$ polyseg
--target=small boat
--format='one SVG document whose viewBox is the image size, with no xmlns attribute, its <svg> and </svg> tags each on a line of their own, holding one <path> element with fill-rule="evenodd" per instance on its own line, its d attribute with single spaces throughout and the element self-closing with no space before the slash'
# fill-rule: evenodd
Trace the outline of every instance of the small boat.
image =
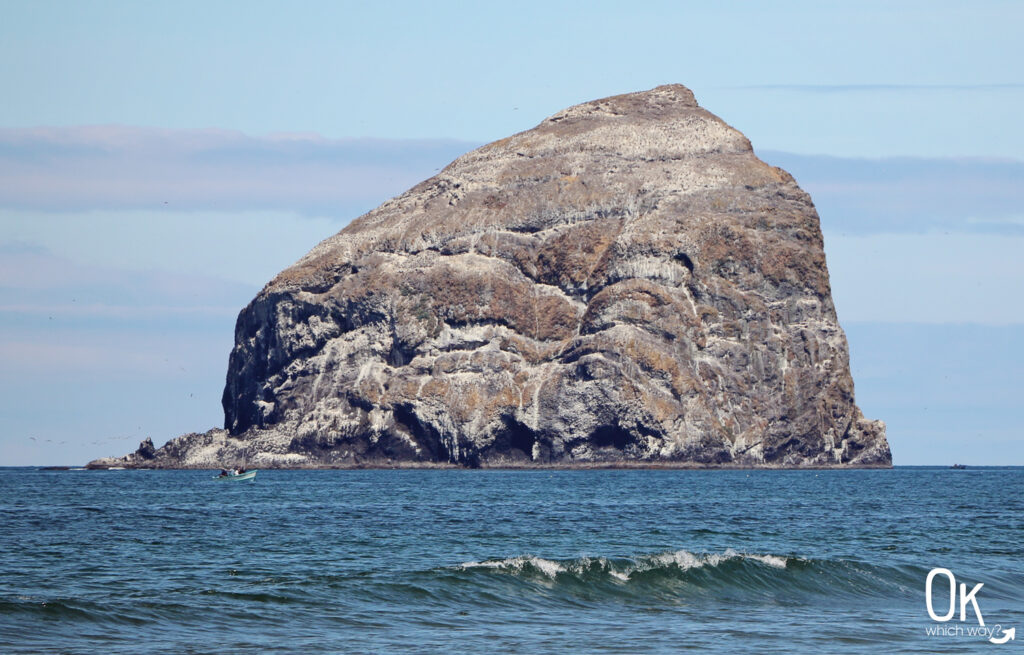
<svg viewBox="0 0 1024 655">
<path fill-rule="evenodd" d="M 967 466 L 962 464 L 957 463 L 949 467 L 952 469 L 955 469 L 962 470 L 967 468 Z"/>
<path fill-rule="evenodd" d="M 213 477 L 213 480 L 220 481 L 233 481 L 237 482 L 251 480 L 255 478 L 257 470 L 251 470 L 240 473 L 233 471 L 227 472 Z"/>
</svg>

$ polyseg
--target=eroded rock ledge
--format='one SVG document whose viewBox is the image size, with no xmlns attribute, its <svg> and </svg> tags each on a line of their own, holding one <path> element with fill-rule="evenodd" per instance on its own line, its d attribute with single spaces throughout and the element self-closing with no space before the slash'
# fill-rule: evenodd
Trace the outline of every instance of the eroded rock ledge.
<svg viewBox="0 0 1024 655">
<path fill-rule="evenodd" d="M 252 467 L 466 466 L 534 467 L 655 466 L 765 467 L 889 466 L 891 457 L 882 422 L 865 420 L 855 403 L 846 340 L 833 307 L 818 216 L 809 197 L 786 172 L 760 161 L 743 135 L 700 107 L 686 87 L 675 85 L 580 104 L 553 115 L 536 128 L 484 146 L 456 160 L 440 173 L 356 220 L 277 276 L 239 315 L 224 394 L 225 430 L 185 435 L 156 450 L 93 462 L 98 466 L 208 467 L 244 460 Z"/>
</svg>

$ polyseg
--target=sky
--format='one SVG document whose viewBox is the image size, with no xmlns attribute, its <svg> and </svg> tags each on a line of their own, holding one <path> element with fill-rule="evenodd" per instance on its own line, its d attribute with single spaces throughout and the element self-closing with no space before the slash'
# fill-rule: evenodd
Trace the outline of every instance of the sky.
<svg viewBox="0 0 1024 655">
<path fill-rule="evenodd" d="M 685 83 L 703 106 L 746 134 L 761 159 L 790 171 L 819 208 L 836 308 L 849 338 L 857 401 L 867 417 L 885 420 L 896 465 L 1024 465 L 1024 444 L 1018 419 L 1024 382 L 1024 132 L 1021 126 L 1024 4 L 1013 2 L 533 2 L 507 3 L 63 2 L 0 0 L 0 367 L 0 465 L 73 464 L 130 451 L 147 435 L 159 445 L 174 436 L 223 424 L 220 402 L 237 313 L 271 277 L 360 214 L 417 183 L 473 147 L 527 129 L 571 104 L 668 83 Z"/>
</svg>

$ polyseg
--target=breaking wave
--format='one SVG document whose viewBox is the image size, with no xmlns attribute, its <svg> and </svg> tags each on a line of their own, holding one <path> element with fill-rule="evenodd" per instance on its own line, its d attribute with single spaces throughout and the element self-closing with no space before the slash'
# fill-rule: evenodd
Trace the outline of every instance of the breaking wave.
<svg viewBox="0 0 1024 655">
<path fill-rule="evenodd" d="M 554 580 L 560 574 L 583 576 L 602 573 L 619 580 L 628 581 L 632 575 L 654 571 L 669 572 L 684 572 L 694 568 L 716 567 L 733 560 L 747 560 L 780 569 L 786 568 L 790 558 L 773 555 L 762 555 L 741 553 L 730 549 L 721 554 L 697 554 L 684 550 L 673 551 L 627 559 L 614 560 L 602 557 L 586 557 L 563 561 L 551 560 L 527 555 L 497 560 L 488 560 L 481 562 L 465 562 L 458 567 L 464 570 L 475 569 L 490 569 L 517 575 L 537 572 Z"/>
<path fill-rule="evenodd" d="M 720 553 L 697 553 L 679 550 L 621 558 L 581 557 L 570 559 L 548 559 L 531 555 L 465 562 L 451 569 L 469 579 L 498 577 L 526 584 L 558 589 L 601 591 L 616 595 L 644 594 L 648 596 L 758 596 L 771 598 L 844 595 L 888 597 L 914 593 L 927 571 L 913 566 L 877 566 L 854 560 L 832 559 L 810 559 L 772 554 L 743 553 L 730 549 Z"/>
</svg>

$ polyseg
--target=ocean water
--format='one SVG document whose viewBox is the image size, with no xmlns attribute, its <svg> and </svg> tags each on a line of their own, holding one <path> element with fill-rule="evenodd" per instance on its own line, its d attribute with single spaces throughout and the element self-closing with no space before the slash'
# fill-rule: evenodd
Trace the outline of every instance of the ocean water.
<svg viewBox="0 0 1024 655">
<path fill-rule="evenodd" d="M 946 567 L 967 590 L 983 583 L 974 597 L 987 629 L 1024 629 L 1024 468 L 949 469 L 899 468 L 892 470 L 782 471 L 260 471 L 254 483 L 217 483 L 207 471 L 47 471 L 0 468 L 0 653 L 584 653 L 935 653 L 1020 651 L 1020 640 L 997 646 L 988 643 L 969 601 L 965 619 L 939 623 L 928 616 L 925 601 L 925 579 L 932 568 Z M 933 591 L 935 612 L 945 615 L 950 603 L 948 577 L 938 576 Z"/>
</svg>

